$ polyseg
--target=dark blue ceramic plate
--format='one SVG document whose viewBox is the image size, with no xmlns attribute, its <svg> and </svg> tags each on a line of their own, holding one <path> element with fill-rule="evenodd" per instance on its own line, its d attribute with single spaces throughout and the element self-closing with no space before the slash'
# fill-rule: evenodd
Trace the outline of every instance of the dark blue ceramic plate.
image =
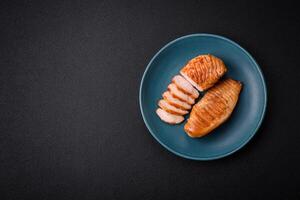
<svg viewBox="0 0 300 200">
<path fill-rule="evenodd" d="M 194 34 L 181 37 L 169 43 L 160 50 L 152 59 L 144 72 L 140 86 L 139 101 L 143 119 L 148 129 L 154 138 L 163 146 L 170 151 L 179 156 L 190 159 L 199 160 L 211 160 L 221 158 L 230 155 L 244 146 L 254 135 L 258 129 L 263 119 L 266 107 L 267 93 L 264 79 L 261 71 L 258 65 L 249 53 L 236 43 L 226 38 L 220 36 L 209 34 Z M 193 139 L 186 135 L 183 128 L 185 122 L 179 125 L 169 125 L 161 121 L 155 113 L 158 101 L 170 82 L 173 76 L 179 73 L 179 70 L 192 58 L 200 54 L 207 54 L 210 53 L 222 59 L 228 68 L 228 71 L 225 77 L 230 77 L 243 83 L 243 88 L 237 106 L 229 119 L 222 125 L 203 138 Z"/>
</svg>

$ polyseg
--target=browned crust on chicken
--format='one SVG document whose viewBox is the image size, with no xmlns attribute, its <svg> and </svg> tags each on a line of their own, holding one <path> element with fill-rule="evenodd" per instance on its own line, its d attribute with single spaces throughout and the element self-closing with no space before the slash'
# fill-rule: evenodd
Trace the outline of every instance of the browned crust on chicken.
<svg viewBox="0 0 300 200">
<path fill-rule="evenodd" d="M 240 82 L 230 79 L 225 79 L 227 80 L 222 81 L 209 90 L 198 103 L 193 106 L 190 116 L 187 122 L 184 127 L 185 132 L 191 137 L 201 137 L 207 134 L 227 120 L 231 114 L 238 100 L 240 91 L 241 91 L 242 85 Z"/>
<path fill-rule="evenodd" d="M 212 55 L 208 54 L 209 55 L 201 55 L 194 58 L 189 61 L 180 71 L 181 75 L 195 87 L 199 90 L 203 91 L 211 87 L 224 75 L 227 70 L 227 69 L 222 60 Z"/>
</svg>

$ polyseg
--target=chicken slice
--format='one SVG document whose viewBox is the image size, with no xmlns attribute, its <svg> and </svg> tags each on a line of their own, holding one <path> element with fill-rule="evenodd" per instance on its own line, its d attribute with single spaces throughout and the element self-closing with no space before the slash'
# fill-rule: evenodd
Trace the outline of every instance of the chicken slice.
<svg viewBox="0 0 300 200">
<path fill-rule="evenodd" d="M 173 83 L 172 83 L 168 85 L 168 88 L 173 96 L 191 105 L 193 105 L 195 102 L 195 100 L 190 96 L 186 94 L 179 90 L 175 84 Z"/>
<path fill-rule="evenodd" d="M 169 113 L 164 110 L 160 108 L 159 107 L 156 111 L 157 114 L 161 120 L 167 123 L 172 124 L 177 124 L 181 123 L 184 119 L 184 117 L 182 116 L 176 115 Z"/>
<path fill-rule="evenodd" d="M 159 107 L 168 112 L 172 114 L 179 115 L 184 115 L 188 113 L 188 111 L 177 108 L 176 107 L 169 104 L 166 100 L 163 99 L 158 102 Z"/>
<path fill-rule="evenodd" d="M 170 104 L 180 109 L 186 110 L 190 110 L 191 109 L 191 105 L 189 105 L 189 104 L 178 99 L 173 96 L 172 95 L 170 92 L 171 91 L 167 91 L 163 93 L 163 98 Z"/>
<path fill-rule="evenodd" d="M 173 84 L 174 82 L 178 88 L 186 93 L 190 94 L 194 99 L 198 98 L 199 97 L 199 93 L 186 79 L 179 75 L 176 75 L 172 80 Z"/>
</svg>

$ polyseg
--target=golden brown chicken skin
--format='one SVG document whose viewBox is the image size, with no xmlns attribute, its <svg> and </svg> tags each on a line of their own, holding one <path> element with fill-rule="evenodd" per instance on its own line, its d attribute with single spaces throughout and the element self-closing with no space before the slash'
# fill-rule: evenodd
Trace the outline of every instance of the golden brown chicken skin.
<svg viewBox="0 0 300 200">
<path fill-rule="evenodd" d="M 242 85 L 240 82 L 230 79 L 225 80 L 221 81 L 212 88 L 208 90 L 201 100 L 193 106 L 190 116 L 187 122 L 184 127 L 185 132 L 191 137 L 201 137 L 209 133 L 214 129 L 220 125 L 229 118 L 238 100 L 240 91 L 241 91 Z"/>
<path fill-rule="evenodd" d="M 227 69 L 222 60 L 212 55 L 208 54 L 206 55 L 200 55 L 192 59 L 181 69 L 180 74 L 187 80 L 195 87 L 200 91 L 202 91 L 206 90 L 211 87 L 226 73 Z"/>
</svg>

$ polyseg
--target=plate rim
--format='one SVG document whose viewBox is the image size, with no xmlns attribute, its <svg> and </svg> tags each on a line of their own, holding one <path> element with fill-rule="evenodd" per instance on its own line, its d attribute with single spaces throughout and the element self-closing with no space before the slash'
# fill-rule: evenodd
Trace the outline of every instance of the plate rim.
<svg viewBox="0 0 300 200">
<path fill-rule="evenodd" d="M 139 93 L 139 105 L 142 117 L 145 125 L 150 133 L 155 139 L 161 145 L 166 149 L 172 153 L 180 157 L 193 160 L 204 161 L 214 160 L 222 158 L 230 155 L 236 152 L 246 145 L 254 136 L 257 132 L 260 127 L 265 116 L 267 104 L 267 89 L 265 79 L 260 67 L 256 61 L 251 55 L 251 54 L 238 44 L 232 40 L 226 37 L 214 34 L 206 33 L 193 33 L 195 34 L 190 34 L 182 36 L 171 41 L 162 47 L 152 58 L 148 64 L 143 74 L 142 78 L 140 82 Z M 263 111 L 257 124 L 254 130 L 247 139 L 242 142 L 238 147 L 230 151 L 225 153 L 207 157 L 202 157 L 184 154 L 173 149 L 165 144 L 159 139 L 156 136 L 153 132 L 144 114 L 144 111 L 142 105 L 142 90 L 144 82 L 144 79 L 149 69 L 153 62 L 161 52 L 177 41 L 185 39 L 192 37 L 211 37 L 220 39 L 230 43 L 237 47 L 245 53 L 249 58 L 253 62 L 257 69 L 262 82 L 264 93 L 264 99 Z"/>
</svg>

